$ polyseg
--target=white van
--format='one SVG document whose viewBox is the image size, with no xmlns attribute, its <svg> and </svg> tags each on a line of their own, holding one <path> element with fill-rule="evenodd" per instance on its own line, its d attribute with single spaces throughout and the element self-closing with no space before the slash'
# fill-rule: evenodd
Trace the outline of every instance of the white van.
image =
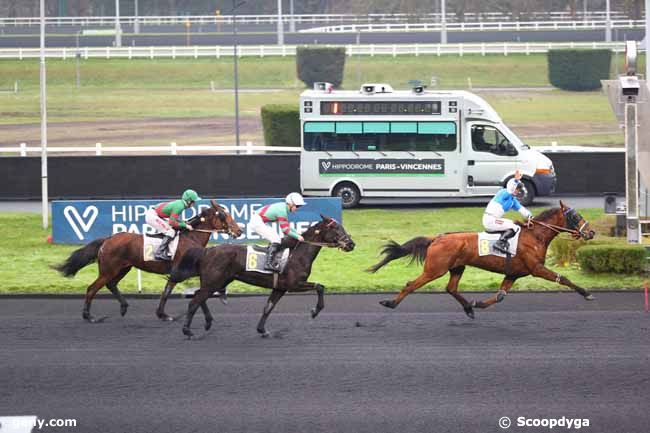
<svg viewBox="0 0 650 433">
<path fill-rule="evenodd" d="M 363 198 L 437 198 L 489 196 L 497 192 L 519 168 L 528 193 L 521 201 L 527 206 L 536 197 L 554 193 L 556 182 L 554 168 L 549 158 L 523 143 L 503 122 L 496 112 L 485 100 L 467 91 L 427 91 L 420 86 L 409 90 L 394 91 L 389 84 L 364 84 L 359 91 L 333 91 L 330 83 L 316 83 L 313 89 L 301 93 L 301 189 L 305 196 L 340 196 L 345 208 L 355 207 Z"/>
</svg>

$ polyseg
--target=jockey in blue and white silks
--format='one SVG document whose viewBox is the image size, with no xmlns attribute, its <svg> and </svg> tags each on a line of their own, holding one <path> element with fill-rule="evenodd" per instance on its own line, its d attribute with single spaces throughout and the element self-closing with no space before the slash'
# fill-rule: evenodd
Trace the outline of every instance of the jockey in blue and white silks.
<svg viewBox="0 0 650 433">
<path fill-rule="evenodd" d="M 512 220 L 502 218 L 505 213 L 512 209 L 516 210 L 523 216 L 530 220 L 532 216 L 531 212 L 518 201 L 517 197 L 521 195 L 525 189 L 523 182 L 521 182 L 521 174 L 517 171 L 514 178 L 510 179 L 507 183 L 505 188 L 499 190 L 489 203 L 484 213 L 482 220 L 484 226 L 486 230 L 494 232 L 502 232 L 500 238 L 495 245 L 495 249 L 507 254 L 509 246 L 508 239 L 514 236 L 520 230 L 520 226 L 516 225 Z"/>
</svg>

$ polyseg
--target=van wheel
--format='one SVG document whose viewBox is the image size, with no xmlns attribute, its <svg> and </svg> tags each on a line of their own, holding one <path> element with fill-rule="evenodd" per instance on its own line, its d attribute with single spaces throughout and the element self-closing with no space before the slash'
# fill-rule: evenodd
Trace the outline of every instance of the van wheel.
<svg viewBox="0 0 650 433">
<path fill-rule="evenodd" d="M 353 184 L 349 183 L 341 183 L 335 187 L 331 195 L 335 197 L 340 197 L 342 201 L 342 207 L 346 209 L 353 208 L 357 206 L 361 198 L 360 192 L 358 188 Z"/>
<path fill-rule="evenodd" d="M 535 188 L 532 182 L 528 180 L 524 179 L 522 181 L 526 189 L 526 194 L 520 199 L 520 203 L 524 206 L 529 206 L 533 203 L 535 196 Z"/>
</svg>

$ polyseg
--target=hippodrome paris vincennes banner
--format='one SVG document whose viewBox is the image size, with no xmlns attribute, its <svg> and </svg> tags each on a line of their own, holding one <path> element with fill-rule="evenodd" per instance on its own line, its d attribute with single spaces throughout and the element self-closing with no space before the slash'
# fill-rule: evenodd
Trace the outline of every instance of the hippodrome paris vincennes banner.
<svg viewBox="0 0 650 433">
<path fill-rule="evenodd" d="M 154 231 L 145 221 L 145 213 L 148 209 L 165 200 L 102 200 L 100 201 L 53 201 L 52 208 L 53 242 L 71 244 L 85 244 L 97 238 L 109 236 L 118 232 L 153 233 Z M 236 241 L 221 233 L 212 236 L 211 242 L 242 242 L 259 240 L 259 236 L 253 234 L 247 226 L 248 221 L 253 213 L 265 205 L 284 200 L 284 198 L 255 198 L 251 199 L 229 199 L 217 200 L 218 203 L 227 209 L 243 230 L 243 235 Z M 305 206 L 289 216 L 291 226 L 300 232 L 321 219 L 322 214 L 342 222 L 341 202 L 339 198 L 307 198 Z M 203 209 L 210 206 L 210 200 L 201 200 L 194 208 L 184 210 L 183 218 L 188 219 L 197 214 L 197 208 Z M 279 231 L 276 223 L 272 225 Z"/>
</svg>

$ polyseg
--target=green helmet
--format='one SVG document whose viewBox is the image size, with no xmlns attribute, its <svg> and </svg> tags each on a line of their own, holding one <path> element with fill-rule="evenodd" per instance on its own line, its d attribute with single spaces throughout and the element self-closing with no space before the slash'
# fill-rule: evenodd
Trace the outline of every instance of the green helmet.
<svg viewBox="0 0 650 433">
<path fill-rule="evenodd" d="M 191 189 L 187 189 L 189 190 L 184 191 L 182 195 L 182 201 L 187 205 L 188 205 L 193 202 L 195 202 L 201 199 L 195 191 Z"/>
</svg>

